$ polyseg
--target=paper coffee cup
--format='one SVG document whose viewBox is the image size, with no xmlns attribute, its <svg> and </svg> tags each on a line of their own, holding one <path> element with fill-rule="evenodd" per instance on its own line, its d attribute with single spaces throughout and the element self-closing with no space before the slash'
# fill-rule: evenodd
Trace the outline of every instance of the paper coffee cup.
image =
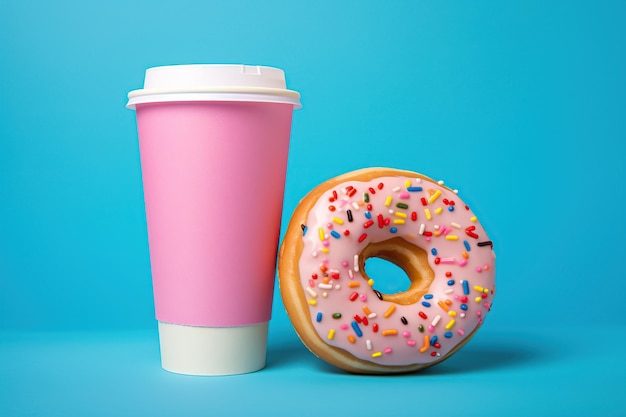
<svg viewBox="0 0 626 417">
<path fill-rule="evenodd" d="M 238 65 L 179 65 L 147 69 L 143 89 L 130 92 L 127 108 L 136 109 L 156 315 L 158 321 L 162 364 L 170 372 L 199 375 L 223 375 L 251 372 L 264 368 L 268 325 L 270 319 L 290 133 L 293 108 L 300 108 L 299 94 L 286 88 L 284 72 L 278 68 Z"/>
</svg>

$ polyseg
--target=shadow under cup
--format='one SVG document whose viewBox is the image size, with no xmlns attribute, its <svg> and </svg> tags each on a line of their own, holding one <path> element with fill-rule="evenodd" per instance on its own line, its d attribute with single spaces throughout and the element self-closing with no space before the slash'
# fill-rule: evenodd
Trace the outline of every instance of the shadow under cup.
<svg viewBox="0 0 626 417">
<path fill-rule="evenodd" d="M 235 100 L 197 100 L 138 103 L 136 109 L 156 315 L 159 325 L 162 367 L 171 372 L 200 375 L 225 375 L 257 371 L 265 366 L 267 331 L 271 311 L 292 115 L 294 103 Z"/>
</svg>

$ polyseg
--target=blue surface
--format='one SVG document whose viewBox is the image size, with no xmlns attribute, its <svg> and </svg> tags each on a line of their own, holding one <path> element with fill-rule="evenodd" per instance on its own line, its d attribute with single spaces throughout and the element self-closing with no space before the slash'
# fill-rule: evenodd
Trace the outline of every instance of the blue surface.
<svg viewBox="0 0 626 417">
<path fill-rule="evenodd" d="M 624 415 L 626 407 L 620 396 L 626 387 L 623 311 L 624 275 L 626 176 L 626 3 L 617 1 L 413 2 L 248 2 L 183 1 L 33 2 L 6 0 L 0 4 L 0 415 L 204 415 L 230 404 L 234 414 L 253 413 L 262 407 L 284 415 L 301 406 L 307 415 L 373 408 L 401 412 L 408 402 L 449 415 Z M 311 356 L 296 338 L 278 295 L 275 300 L 266 370 L 242 377 L 196 378 L 173 375 L 160 370 L 134 113 L 125 109 L 126 93 L 141 86 L 146 67 L 177 63 L 234 63 L 272 65 L 285 69 L 289 87 L 301 92 L 304 108 L 295 112 L 282 229 L 301 197 L 317 184 L 340 173 L 367 166 L 388 166 L 419 171 L 460 190 L 496 243 L 498 292 L 492 312 L 474 339 L 450 360 L 421 374 L 388 378 L 357 377 L 336 372 Z M 317 400 L 333 390 L 345 398 L 334 405 Z"/>
</svg>

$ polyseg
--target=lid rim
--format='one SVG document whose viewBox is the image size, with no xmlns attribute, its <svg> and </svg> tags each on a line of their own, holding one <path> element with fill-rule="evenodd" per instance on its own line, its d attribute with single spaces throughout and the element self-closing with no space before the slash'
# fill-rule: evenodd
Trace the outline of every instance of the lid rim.
<svg viewBox="0 0 626 417">
<path fill-rule="evenodd" d="M 210 91 L 212 92 L 200 92 L 196 91 L 184 93 L 178 91 L 172 91 L 165 93 L 155 91 L 151 94 L 137 94 L 129 95 L 129 99 L 126 108 L 135 110 L 137 105 L 159 103 L 194 102 L 209 102 L 213 101 L 238 102 L 256 102 L 286 104 L 291 105 L 296 109 L 302 108 L 299 94 L 290 95 L 243 93 Z"/>
<path fill-rule="evenodd" d="M 178 89 L 141 89 L 130 91 L 127 95 L 129 99 L 141 96 L 168 94 L 182 94 L 205 93 L 218 93 L 229 94 L 227 93 L 238 94 L 243 93 L 252 94 L 273 95 L 290 97 L 299 99 L 301 94 L 293 90 L 265 87 L 253 87 L 225 86 L 223 87 L 210 87 L 192 88 L 186 89 L 182 88 Z"/>
</svg>

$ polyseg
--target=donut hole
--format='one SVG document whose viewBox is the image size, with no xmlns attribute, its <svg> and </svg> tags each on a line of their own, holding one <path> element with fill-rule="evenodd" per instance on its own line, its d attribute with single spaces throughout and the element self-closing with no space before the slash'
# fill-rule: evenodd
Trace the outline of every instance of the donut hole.
<svg viewBox="0 0 626 417">
<path fill-rule="evenodd" d="M 400 267 L 394 263 L 378 257 L 371 257 L 365 260 L 364 269 L 368 277 L 374 280 L 373 288 L 383 294 L 393 294 L 407 291 L 409 289 L 411 282 L 406 272 Z"/>
<path fill-rule="evenodd" d="M 408 287 L 403 287 L 399 292 L 391 293 L 376 290 L 381 293 L 383 300 L 393 302 L 404 305 L 409 305 L 417 303 L 423 295 L 428 292 L 435 275 L 428 262 L 428 255 L 425 250 L 399 237 L 395 237 L 381 242 L 370 243 L 363 249 L 359 256 L 360 268 L 365 279 L 369 280 L 365 266 L 366 262 L 373 258 L 381 259 L 396 266 L 405 273 L 409 281 Z M 374 281 L 374 290 L 379 287 L 376 283 L 376 279 L 371 277 Z M 379 280 L 384 280 L 382 274 Z"/>
</svg>

